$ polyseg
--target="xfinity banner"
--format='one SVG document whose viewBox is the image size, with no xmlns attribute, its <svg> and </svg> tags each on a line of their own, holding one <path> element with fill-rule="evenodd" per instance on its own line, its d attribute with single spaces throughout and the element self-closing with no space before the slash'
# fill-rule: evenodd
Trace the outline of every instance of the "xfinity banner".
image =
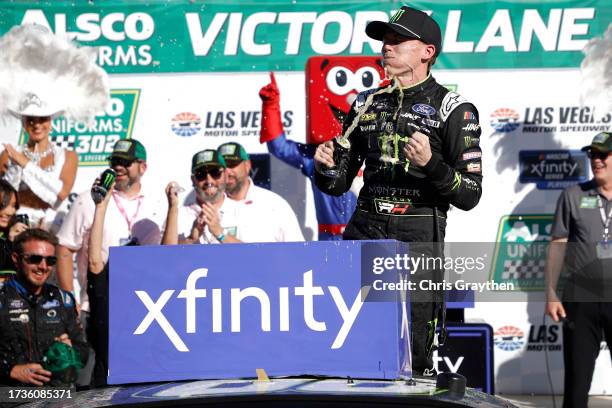
<svg viewBox="0 0 612 408">
<path fill-rule="evenodd" d="M 409 304 L 399 302 L 363 302 L 369 289 L 360 285 L 361 270 L 379 257 L 393 257 L 402 244 L 392 241 L 344 241 L 328 242 L 130 247 L 112 247 L 110 257 L 110 299 L 109 380 L 111 384 L 214 378 L 254 377 L 257 368 L 264 368 L 269 375 L 327 375 L 391 379 L 410 375 L 409 324 Z"/>
<path fill-rule="evenodd" d="M 216 1 L 182 1 L 152 0 L 144 2 L 114 0 L 102 2 L 57 1 L 44 4 L 38 1 L 9 2 L 0 9 L 0 35 L 15 25 L 36 23 L 47 27 L 56 33 L 65 34 L 84 44 L 97 47 L 97 62 L 110 73 L 183 72 L 301 71 L 308 57 L 315 55 L 371 55 L 379 53 L 382 44 L 366 36 L 364 27 L 372 20 L 387 21 L 402 4 L 397 2 L 337 2 L 331 1 L 299 2 L 287 0 L 271 0 L 246 3 L 238 0 Z M 612 10 L 604 0 L 591 0 L 534 2 L 529 0 L 505 2 L 446 0 L 410 2 L 411 6 L 430 13 L 441 26 L 443 35 L 443 51 L 436 64 L 436 68 L 531 68 L 579 66 L 583 56 L 581 51 L 589 39 L 603 34 L 612 17 Z"/>
<path fill-rule="evenodd" d="M 536 183 L 537 189 L 563 189 L 577 183 L 586 181 L 588 177 L 589 162 L 585 152 L 580 151 L 560 150 L 524 150 L 519 152 L 520 174 L 520 183 Z"/>
</svg>

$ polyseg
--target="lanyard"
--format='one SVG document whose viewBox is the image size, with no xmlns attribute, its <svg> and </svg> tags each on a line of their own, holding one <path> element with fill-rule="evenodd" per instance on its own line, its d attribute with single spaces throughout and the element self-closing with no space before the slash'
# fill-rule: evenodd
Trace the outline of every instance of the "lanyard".
<svg viewBox="0 0 612 408">
<path fill-rule="evenodd" d="M 138 197 L 138 201 L 136 210 L 132 217 L 129 218 L 125 209 L 118 198 L 115 192 L 113 192 L 113 198 L 117 207 L 121 214 L 124 218 L 127 223 L 130 235 L 132 230 L 132 226 L 138 215 L 142 201 L 143 197 L 142 195 Z"/>
<path fill-rule="evenodd" d="M 600 216 L 604 227 L 603 238 L 603 242 L 607 242 L 609 238 L 609 229 L 612 218 L 612 207 L 606 216 L 602 200 L 600 195 L 597 196 L 598 205 L 600 212 Z"/>
</svg>

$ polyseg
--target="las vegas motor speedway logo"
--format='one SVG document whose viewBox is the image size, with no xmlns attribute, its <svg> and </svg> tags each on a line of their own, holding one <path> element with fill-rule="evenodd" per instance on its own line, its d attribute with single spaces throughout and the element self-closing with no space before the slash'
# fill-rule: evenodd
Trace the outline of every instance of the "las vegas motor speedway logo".
<svg viewBox="0 0 612 408">
<path fill-rule="evenodd" d="M 507 325 L 499 328 L 494 334 L 494 342 L 495 346 L 502 350 L 507 351 L 515 351 L 521 349 L 525 344 L 525 339 L 524 332 L 520 329 L 514 326 Z"/>
<path fill-rule="evenodd" d="M 173 117 L 171 123 L 171 128 L 174 133 L 179 136 L 189 137 L 194 135 L 201 130 L 201 120 L 199 116 L 190 112 L 181 112 Z"/>
<path fill-rule="evenodd" d="M 211 111 L 203 112 L 201 116 L 192 112 L 182 112 L 178 113 L 171 119 L 170 128 L 175 135 L 182 137 L 189 137 L 199 135 L 206 137 L 230 137 L 259 136 L 260 131 L 261 115 L 261 111 Z M 291 135 L 293 123 L 293 110 L 282 111 L 281 118 L 284 130 L 287 136 Z"/>
<path fill-rule="evenodd" d="M 496 347 L 505 351 L 516 351 L 525 348 L 526 352 L 562 351 L 561 334 L 561 324 L 554 324 L 544 325 L 540 324 L 538 325 L 530 325 L 528 336 L 525 336 L 525 332 L 516 326 L 508 325 L 503 326 L 494 332 L 494 342 Z"/>
<path fill-rule="evenodd" d="M 520 128 L 521 133 L 577 133 L 584 132 L 589 133 L 608 132 L 612 127 L 612 113 L 598 113 L 592 106 L 578 106 L 568 105 L 566 106 L 527 106 L 522 110 L 506 107 L 496 109 L 490 116 L 490 126 L 498 132 L 507 133 L 513 132 Z"/>
<path fill-rule="evenodd" d="M 491 115 L 491 119 L 490 124 L 496 131 L 504 133 L 511 132 L 518 128 L 520 126 L 518 113 L 515 110 L 507 108 L 501 108 L 494 111 Z"/>
</svg>

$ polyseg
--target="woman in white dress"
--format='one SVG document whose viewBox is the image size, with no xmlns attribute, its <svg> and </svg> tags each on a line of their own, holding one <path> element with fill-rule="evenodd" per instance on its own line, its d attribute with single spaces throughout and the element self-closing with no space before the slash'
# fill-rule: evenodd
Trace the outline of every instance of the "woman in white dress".
<svg viewBox="0 0 612 408">
<path fill-rule="evenodd" d="M 28 214 L 31 226 L 44 228 L 53 232 L 60 227 L 61 220 L 56 211 L 70 193 L 74 183 L 78 164 L 77 153 L 56 146 L 48 136 L 52 129 L 52 120 L 62 114 L 65 119 L 83 123 L 92 123 L 96 115 L 104 112 L 109 100 L 108 77 L 105 71 L 95 64 L 95 50 L 69 41 L 65 36 L 57 36 L 44 27 L 32 23 L 12 27 L 0 40 L 0 122 L 18 118 L 27 136 L 25 145 L 4 144 L 4 150 L 0 156 L 0 175 L 18 191 L 21 205 L 19 212 Z"/>
<path fill-rule="evenodd" d="M 21 118 L 22 126 L 28 137 L 25 145 L 16 146 L 5 144 L 5 150 L 0 156 L 0 174 L 18 191 L 21 205 L 19 213 L 24 213 L 28 215 L 32 226 L 50 229 L 55 219 L 55 211 L 63 201 L 69 195 L 75 180 L 78 163 L 78 158 L 75 152 L 62 149 L 49 140 L 52 118 L 57 112 L 45 111 L 36 95 L 30 94 L 18 113 Z"/>
</svg>

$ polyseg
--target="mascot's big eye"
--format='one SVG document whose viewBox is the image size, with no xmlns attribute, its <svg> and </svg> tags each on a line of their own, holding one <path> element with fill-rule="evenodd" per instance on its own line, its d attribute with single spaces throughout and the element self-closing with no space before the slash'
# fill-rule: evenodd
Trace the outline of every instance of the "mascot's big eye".
<svg viewBox="0 0 612 408">
<path fill-rule="evenodd" d="M 343 95 L 354 89 L 353 78 L 353 74 L 349 69 L 342 67 L 338 66 L 331 69 L 327 74 L 326 79 L 326 83 L 330 91 L 335 94 L 339 95 Z"/>
<path fill-rule="evenodd" d="M 355 74 L 355 89 L 360 92 L 373 88 L 377 87 L 380 81 L 380 74 L 375 68 L 371 67 L 361 67 Z"/>
</svg>

